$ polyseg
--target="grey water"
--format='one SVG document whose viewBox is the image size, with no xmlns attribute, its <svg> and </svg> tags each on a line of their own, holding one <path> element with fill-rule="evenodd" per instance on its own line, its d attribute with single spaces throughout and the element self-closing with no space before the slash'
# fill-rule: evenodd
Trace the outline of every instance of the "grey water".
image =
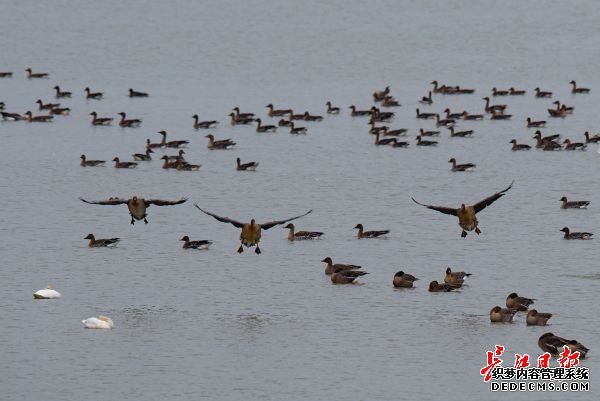
<svg viewBox="0 0 600 401">
<path fill-rule="evenodd" d="M 9 111 L 37 110 L 34 100 L 54 101 L 53 85 L 75 92 L 72 99 L 60 101 L 73 111 L 49 124 L 0 122 L 0 256 L 0 392 L 2 400 L 167 400 L 398 400 L 565 399 L 565 393 L 492 393 L 478 373 L 494 344 L 506 345 L 505 366 L 511 365 L 514 352 L 538 356 L 537 338 L 547 330 L 589 346 L 590 392 L 568 394 L 568 399 L 598 399 L 600 308 L 596 297 L 600 276 L 596 241 L 564 241 L 560 228 L 599 233 L 600 207 L 596 145 L 583 152 L 510 152 L 510 139 L 531 144 L 534 130 L 525 128 L 525 117 L 550 120 L 544 134 L 557 133 L 580 142 L 584 131 L 598 132 L 600 10 L 593 1 L 564 2 L 526 1 L 246 1 L 2 1 L 0 21 L 2 44 L 0 71 L 14 71 L 14 78 L 0 79 L 0 99 Z M 510 121 L 459 122 L 458 129 L 475 129 L 473 138 L 450 138 L 444 129 L 436 148 L 417 148 L 414 139 L 419 128 L 432 129 L 432 122 L 415 119 L 414 109 L 483 112 L 483 100 L 493 86 L 527 88 L 527 96 L 492 99 L 509 105 Z M 321 240 L 289 243 L 280 225 L 263 233 L 262 254 L 237 253 L 239 231 L 197 211 L 191 204 L 243 221 L 253 218 L 261 222 L 293 216 L 313 208 L 313 213 L 295 222 L 298 229 L 326 232 Z M 281 127 L 276 134 L 257 134 L 252 127 L 230 126 L 227 115 L 234 106 L 260 115 L 267 124 L 265 104 L 324 115 L 327 99 L 343 109 L 339 116 L 327 116 L 322 123 L 306 123 L 308 135 L 295 137 Z M 374 146 L 364 118 L 350 118 L 347 106 L 370 107 L 372 91 L 388 86 L 402 104 L 391 126 L 409 128 L 409 149 Z M 163 128 L 171 139 L 189 139 L 186 159 L 203 165 L 197 173 L 161 170 L 162 150 L 133 170 L 79 167 L 79 157 L 131 160 L 130 154 L 143 151 L 146 137 L 158 142 Z M 461 239 L 456 219 L 418 206 L 409 199 L 444 206 L 474 203 L 514 182 L 512 190 L 479 215 L 482 234 Z M 526 327 L 521 313 L 513 324 L 490 325 L 488 312 L 512 291 L 536 299 L 536 309 L 554 314 L 547 327 Z M 130 225 L 126 207 L 87 205 L 78 200 L 134 195 L 167 199 L 190 198 L 185 205 L 149 208 L 149 224 Z M 370 273 L 354 286 L 332 286 L 320 260 L 329 255 L 335 262 L 359 264 Z M 222 122 L 212 133 L 219 139 L 232 137 L 238 144 L 230 151 L 208 151 L 204 131 L 192 130 L 192 114 Z M 429 280 L 442 280 L 446 266 L 473 273 L 464 289 L 448 294 L 427 293 Z M 435 96 L 432 107 L 418 104 L 433 80 L 477 89 L 474 95 Z M 142 128 L 91 127 L 89 112 L 115 117 L 120 110 L 143 120 Z M 532 97 L 535 86 L 554 92 L 554 98 L 576 108 L 573 116 L 551 120 L 546 113 L 552 102 Z M 100 314 L 111 316 L 116 326 L 110 331 L 84 329 L 80 320 Z M 420 277 L 413 290 L 394 290 L 390 281 L 398 269 Z M 358 240 L 352 228 L 359 222 L 368 229 L 391 229 L 387 239 Z M 116 249 L 89 249 L 86 234 L 123 239 Z M 179 237 L 214 240 L 209 251 L 183 251 Z M 561 196 L 592 201 L 589 210 L 560 210 Z M 62 293 L 60 300 L 34 301 L 31 294 L 49 284 Z M 478 164 L 472 173 L 451 173 L 448 158 Z M 234 158 L 261 163 L 255 173 L 235 172 Z M 570 95 L 569 80 L 593 88 L 590 95 Z M 51 73 L 48 79 L 26 80 L 24 68 Z M 84 100 L 83 87 L 105 93 L 101 101 Z M 127 88 L 150 92 L 148 99 L 128 99 Z"/>
</svg>

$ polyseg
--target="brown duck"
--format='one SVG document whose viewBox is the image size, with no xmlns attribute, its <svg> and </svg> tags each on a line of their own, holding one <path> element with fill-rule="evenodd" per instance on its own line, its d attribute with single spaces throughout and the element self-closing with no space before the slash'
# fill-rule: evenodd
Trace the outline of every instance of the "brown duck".
<svg viewBox="0 0 600 401">
<path fill-rule="evenodd" d="M 506 300 L 506 304 L 507 308 L 516 310 L 521 311 L 527 311 L 529 307 L 534 303 L 535 299 L 528 298 L 519 296 L 513 292 L 507 296 Z"/>
<path fill-rule="evenodd" d="M 333 264 L 331 257 L 327 257 L 322 260 L 322 262 L 327 264 L 325 270 L 325 274 L 328 275 L 345 270 L 352 270 L 361 269 L 361 265 L 345 264 Z"/>
<path fill-rule="evenodd" d="M 208 240 L 198 240 L 192 241 L 188 238 L 190 237 L 186 235 L 180 239 L 180 241 L 184 241 L 184 243 L 182 247 L 185 249 L 208 249 L 209 247 L 212 243 L 212 241 Z"/>
<path fill-rule="evenodd" d="M 526 144 L 521 144 L 517 143 L 516 139 L 512 139 L 509 143 L 513 144 L 512 145 L 512 150 L 515 151 L 530 150 L 531 148 L 531 146 Z"/>
<path fill-rule="evenodd" d="M 343 270 L 341 271 L 332 273 L 330 277 L 332 284 L 356 284 L 359 277 L 369 273 L 363 271 L 357 270 Z"/>
<path fill-rule="evenodd" d="M 95 239 L 95 237 L 93 234 L 89 234 L 83 239 L 88 239 L 89 241 L 88 246 L 91 247 L 101 247 L 116 246 L 120 240 L 120 238 Z"/>
<path fill-rule="evenodd" d="M 449 292 L 457 289 L 461 287 L 459 286 L 445 283 L 441 284 L 434 280 L 430 282 L 428 290 L 430 292 Z"/>
<path fill-rule="evenodd" d="M 507 322 L 507 323 L 512 322 L 513 318 L 517 311 L 516 309 L 501 308 L 500 306 L 496 306 L 490 310 L 490 320 L 492 323 Z"/>
<path fill-rule="evenodd" d="M 238 228 L 241 228 L 240 240 L 241 244 L 237 251 L 238 253 L 242 253 L 244 251 L 243 247 L 255 247 L 255 253 L 260 255 L 261 251 L 259 245 L 262 230 L 267 230 L 273 227 L 302 217 L 312 212 L 312 209 L 301 215 L 286 219 L 273 221 L 261 224 L 257 223 L 253 219 L 248 223 L 243 223 L 226 217 L 222 217 L 202 209 L 196 204 L 194 206 L 204 213 L 214 218 L 218 221 L 231 224 Z"/>
<path fill-rule="evenodd" d="M 569 228 L 565 227 L 560 230 L 564 233 L 564 237 L 562 238 L 569 240 L 591 240 L 593 235 L 592 233 L 586 232 L 571 232 Z"/>
<path fill-rule="evenodd" d="M 316 239 L 323 235 L 323 232 L 301 231 L 295 232 L 295 227 L 293 223 L 288 223 L 283 229 L 289 229 L 288 238 L 289 241 L 302 240 Z"/>
<path fill-rule="evenodd" d="M 526 318 L 526 325 L 544 326 L 546 325 L 548 320 L 552 317 L 552 313 L 541 313 L 536 310 L 536 309 L 532 309 L 528 311 Z"/>
<path fill-rule="evenodd" d="M 95 126 L 106 126 L 111 124 L 113 120 L 113 118 L 99 118 L 97 117 L 97 113 L 94 111 L 89 114 L 93 117 L 92 118 L 91 124 Z"/>
<path fill-rule="evenodd" d="M 105 161 L 103 160 L 87 160 L 85 154 L 82 154 L 80 157 L 81 160 L 80 165 L 84 167 L 88 167 L 88 166 L 92 167 L 97 166 L 101 166 L 105 164 Z"/>
<path fill-rule="evenodd" d="M 236 170 L 241 171 L 255 171 L 259 164 L 258 162 L 253 162 L 241 163 L 241 159 L 237 157 L 236 162 Z"/>
<path fill-rule="evenodd" d="M 446 274 L 444 280 L 445 283 L 448 284 L 458 285 L 461 286 L 464 282 L 465 277 L 468 277 L 472 275 L 471 273 L 467 273 L 463 271 L 453 272 L 449 266 L 446 270 Z"/>
<path fill-rule="evenodd" d="M 457 216 L 459 220 L 459 226 L 462 228 L 461 237 L 467 237 L 467 231 L 474 231 L 478 234 L 482 233 L 478 227 L 478 222 L 476 214 L 503 196 L 512 187 L 513 183 L 511 183 L 507 188 L 494 194 L 471 206 L 467 206 L 463 204 L 458 208 L 452 208 L 440 206 L 435 206 L 423 204 L 417 201 L 413 198 L 411 198 L 414 202 L 430 209 L 438 211 L 442 213 Z"/>
<path fill-rule="evenodd" d="M 78 198 L 82 201 L 89 204 L 108 205 L 117 205 L 126 204 L 131 216 L 131 224 L 133 225 L 136 220 L 142 220 L 147 224 L 148 222 L 146 218 L 147 216 L 146 209 L 152 205 L 161 206 L 166 206 L 182 204 L 187 201 L 186 197 L 176 201 L 170 201 L 155 199 L 146 199 L 135 196 L 129 199 L 114 197 L 107 200 L 99 201 L 88 201 L 82 198 Z"/>
<path fill-rule="evenodd" d="M 213 134 L 209 134 L 204 137 L 208 138 L 208 143 L 207 147 L 212 150 L 215 149 L 227 149 L 230 147 L 234 146 L 236 143 L 229 138 L 228 139 L 220 140 L 215 140 Z"/>
<path fill-rule="evenodd" d="M 561 207 L 561 209 L 576 209 L 587 208 L 587 207 L 590 203 L 590 201 L 568 201 L 567 197 L 563 196 L 560 200 L 562 202 Z"/>
<path fill-rule="evenodd" d="M 213 126 L 218 124 L 218 121 L 215 120 L 199 121 L 199 117 L 196 113 L 191 117 L 194 119 L 193 128 L 196 129 L 208 129 L 213 127 Z"/>
<path fill-rule="evenodd" d="M 119 158 L 119 157 L 115 157 L 112 161 L 115 162 L 114 168 L 123 168 L 128 169 L 137 167 L 138 163 L 134 162 L 126 162 L 128 161 L 121 162 Z"/>
<path fill-rule="evenodd" d="M 364 229 L 362 224 L 358 224 L 353 228 L 358 230 L 357 235 L 358 239 L 367 238 L 376 238 L 390 233 L 390 230 L 381 230 L 367 231 L 363 231 Z"/>
<path fill-rule="evenodd" d="M 568 340 L 564 338 L 556 336 L 553 333 L 549 332 L 544 334 L 539 338 L 538 342 L 538 346 L 545 352 L 547 352 L 553 355 L 558 355 L 565 349 L 562 347 L 566 346 L 573 352 L 580 352 L 580 358 L 585 359 L 589 349 L 582 344 L 576 340 Z"/>
<path fill-rule="evenodd" d="M 393 280 L 393 286 L 396 288 L 413 288 L 413 282 L 419 279 L 410 274 L 404 273 L 403 271 L 399 271 L 394 275 Z"/>
<path fill-rule="evenodd" d="M 129 127 L 133 128 L 134 127 L 138 127 L 141 125 L 142 121 L 141 119 L 126 119 L 126 113 L 124 112 L 120 112 L 117 114 L 121 116 L 121 118 L 119 122 L 119 126 L 124 127 Z"/>
</svg>

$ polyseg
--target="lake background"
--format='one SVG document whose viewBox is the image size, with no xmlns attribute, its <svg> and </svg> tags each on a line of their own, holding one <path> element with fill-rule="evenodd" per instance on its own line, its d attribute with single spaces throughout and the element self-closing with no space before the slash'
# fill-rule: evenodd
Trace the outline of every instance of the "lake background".
<svg viewBox="0 0 600 401">
<path fill-rule="evenodd" d="M 2 1 L 0 33 L 4 40 L 0 71 L 14 71 L 14 78 L 0 79 L 0 99 L 9 111 L 36 110 L 35 100 L 53 101 L 53 85 L 75 92 L 72 99 L 60 101 L 73 112 L 49 125 L 0 122 L 0 188 L 3 198 L 0 214 L 0 283 L 0 388 L 6 401 L 42 398 L 47 400 L 116 399 L 304 400 L 499 399 L 565 399 L 562 393 L 494 394 L 478 374 L 494 344 L 506 345 L 505 365 L 511 365 L 514 352 L 538 356 L 537 338 L 546 331 L 581 341 L 592 350 L 583 365 L 591 368 L 591 392 L 568 394 L 569 398 L 587 400 L 599 397 L 594 379 L 600 368 L 597 358 L 600 308 L 595 295 L 600 278 L 595 241 L 563 241 L 560 227 L 599 233 L 598 155 L 594 144 L 585 152 L 510 152 L 510 139 L 533 144 L 533 130 L 524 128 L 524 118 L 546 119 L 551 101 L 533 98 L 533 87 L 554 91 L 554 98 L 576 108 L 574 116 L 550 121 L 545 131 L 582 141 L 584 131 L 599 132 L 600 82 L 597 71 L 600 10 L 594 2 L 541 2 L 256 1 L 152 2 Z M 483 112 L 483 100 L 493 86 L 527 88 L 528 96 L 493 99 L 509 105 L 512 121 L 459 122 L 458 129 L 475 129 L 474 138 L 451 138 L 443 131 L 438 148 L 415 148 L 415 132 L 434 125 L 414 118 L 414 109 Z M 203 165 L 199 172 L 164 171 L 158 158 L 131 170 L 79 167 L 79 154 L 105 161 L 143 151 L 146 137 L 158 142 L 163 128 L 171 139 L 190 139 L 185 158 Z M 293 138 L 282 128 L 275 134 L 257 134 L 252 127 L 229 126 L 227 115 L 235 105 L 266 118 L 265 103 L 323 115 L 327 99 L 343 109 L 342 114 L 307 124 L 309 135 Z M 296 222 L 297 228 L 326 232 L 321 241 L 290 243 L 279 226 L 263 233 L 262 254 L 237 253 L 239 231 L 198 212 L 192 202 L 221 215 L 260 222 L 297 215 L 312 207 L 314 213 Z M 409 128 L 409 149 L 374 147 L 364 119 L 350 117 L 346 106 L 370 107 L 372 91 L 388 86 L 402 104 L 391 126 Z M 476 202 L 514 181 L 513 190 L 479 216 L 482 235 L 461 239 L 456 219 L 415 205 L 410 199 L 447 206 Z M 512 325 L 490 325 L 488 312 L 512 291 L 536 299 L 536 309 L 554 314 L 548 327 L 526 327 L 521 313 Z M 149 224 L 130 225 L 126 207 L 90 206 L 77 200 L 135 195 L 170 199 L 190 197 L 185 205 L 149 208 Z M 369 273 L 359 286 L 333 286 L 323 272 L 325 255 L 337 262 L 359 264 Z M 193 113 L 222 122 L 213 132 L 219 138 L 232 137 L 238 144 L 230 151 L 208 151 L 204 132 L 191 129 Z M 473 273 L 464 289 L 450 294 L 428 294 L 428 281 L 442 279 L 446 266 Z M 417 104 L 433 80 L 478 89 L 474 95 L 435 96 L 432 107 Z M 125 110 L 131 118 L 143 118 L 142 128 L 91 127 L 89 113 L 94 110 L 106 117 Z M 112 331 L 84 330 L 81 319 L 105 313 L 116 322 Z M 414 290 L 393 290 L 392 275 L 400 269 L 420 277 Z M 98 237 L 122 237 L 116 249 L 89 249 L 83 237 L 92 232 Z M 359 222 L 367 229 L 392 229 L 386 240 L 357 240 L 352 229 Z M 179 237 L 214 240 L 209 252 L 183 251 Z M 57 301 L 34 301 L 31 294 L 49 283 L 64 295 Z M 562 195 L 591 201 L 590 210 L 559 210 Z M 459 174 L 449 172 L 448 158 L 478 164 L 473 173 Z M 234 170 L 235 157 L 261 162 L 256 173 L 241 173 Z M 570 79 L 592 89 L 591 95 L 570 95 Z M 50 72 L 50 79 L 27 81 L 23 69 Z M 87 86 L 106 95 L 102 101 L 85 101 L 82 90 Z M 129 87 L 152 94 L 147 100 L 126 97 Z"/>
</svg>

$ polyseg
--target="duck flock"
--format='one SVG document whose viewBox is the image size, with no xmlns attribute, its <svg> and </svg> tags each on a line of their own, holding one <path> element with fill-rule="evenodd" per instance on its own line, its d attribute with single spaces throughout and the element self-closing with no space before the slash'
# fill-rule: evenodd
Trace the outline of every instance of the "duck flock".
<svg viewBox="0 0 600 401">
<path fill-rule="evenodd" d="M 474 95 L 476 90 L 432 81 L 433 87 L 419 101 L 420 107 L 416 109 L 416 118 L 423 123 L 413 141 L 409 140 L 408 129 L 392 126 L 395 114 L 391 109 L 402 106 L 393 96 L 389 87 L 372 93 L 373 106 L 361 110 L 355 106 L 337 107 L 327 100 L 323 115 L 312 114 L 308 111 L 297 113 L 291 108 L 277 108 L 272 104 L 268 104 L 263 118 L 256 112 L 241 111 L 239 107 L 233 107 L 227 117 L 230 124 L 247 126 L 257 132 L 266 134 L 284 131 L 292 135 L 310 135 L 309 122 L 318 122 L 349 109 L 348 117 L 367 120 L 365 134 L 373 135 L 373 145 L 405 149 L 415 146 L 424 147 L 438 146 L 439 142 L 435 140 L 445 130 L 450 137 L 461 138 L 477 135 L 475 130 L 461 130 L 461 121 L 506 120 L 513 118 L 507 105 L 492 100 L 531 95 L 527 90 L 511 88 L 504 89 L 492 88 L 490 96 L 482 97 L 482 111 L 452 110 L 435 111 L 435 96 L 457 96 Z M 157 151 L 177 150 L 175 154 L 162 154 L 162 168 L 180 171 L 197 171 L 202 165 L 186 160 L 184 148 L 189 144 L 189 140 L 171 140 L 165 130 L 160 130 L 161 142 L 153 142 L 149 139 L 139 145 L 143 152 L 131 154 L 132 160 L 122 160 L 116 155 L 112 160 L 116 169 L 133 169 L 140 163 L 152 162 Z M 309 214 L 312 209 L 293 217 L 261 223 L 254 221 L 239 221 L 210 212 L 195 204 L 196 209 L 220 222 L 228 223 L 240 230 L 239 254 L 250 246 L 259 255 L 262 230 L 287 223 L 289 241 L 321 239 L 323 232 L 299 230 L 291 222 Z M 20 113 L 10 109 L 10 102 L 0 101 L 1 120 L 29 123 L 50 123 L 56 118 L 66 118 L 72 110 L 64 103 L 77 96 L 55 84 L 53 95 L 50 91 L 39 96 L 56 98 L 51 102 L 44 102 L 41 98 L 34 101 L 38 108 L 37 115 L 30 110 Z M 549 122 L 526 117 L 524 126 L 533 131 L 534 144 L 522 143 L 513 138 L 510 142 L 512 151 L 585 151 L 590 143 L 600 143 L 600 134 L 583 133 L 581 141 L 561 137 L 557 134 L 545 136 L 541 131 Z M 427 204 L 411 199 L 417 204 L 432 210 L 457 217 L 463 239 L 470 232 L 481 233 L 477 214 L 505 195 L 512 188 L 512 184 L 472 205 L 438 206 Z M 530 308 L 536 300 L 511 293 L 506 298 L 506 307 L 494 306 L 489 313 L 491 323 L 510 323 L 518 312 L 526 312 L 525 323 L 529 325 L 545 326 L 553 314 Z M 127 205 L 132 225 L 138 220 L 148 224 L 147 209 L 151 206 L 172 206 L 186 203 L 186 198 L 172 200 L 148 199 L 136 195 L 127 198 L 115 197 L 97 201 L 80 198 L 83 203 L 95 205 Z M 320 260 L 326 264 L 325 271 L 333 284 L 357 284 L 359 278 L 368 274 L 359 265 L 335 263 L 329 256 Z M 197 113 L 190 117 L 190 126 L 196 130 L 206 130 L 207 148 L 213 150 L 228 150 L 237 144 L 233 138 L 216 138 L 212 130 L 220 123 L 215 119 L 202 120 Z M 546 332 L 537 341 L 543 351 L 558 355 L 566 344 L 584 358 L 589 350 L 577 340 L 570 340 Z M 136 129 L 144 124 L 140 118 L 129 118 L 125 111 L 112 116 L 100 116 L 92 109 L 89 113 L 91 126 L 100 127 L 116 124 L 125 129 Z M 454 271 L 448 266 L 442 281 L 432 280 L 427 288 L 431 292 L 448 292 L 461 289 L 471 273 Z M 569 118 L 575 108 L 555 99 L 547 109 L 548 119 Z M 418 279 L 412 274 L 400 271 L 393 275 L 392 284 L 397 289 L 412 288 Z M 100 315 L 81 321 L 86 328 L 111 329 L 114 322 L 108 317 Z M 386 236 L 390 230 L 366 230 L 361 223 L 355 227 L 358 239 L 372 239 Z M 86 236 L 90 247 L 109 247 L 118 245 L 120 238 L 97 238 L 91 233 Z M 213 241 L 206 239 L 192 240 L 186 235 L 181 238 L 184 249 L 208 249 Z M 584 200 L 571 200 L 564 196 L 560 199 L 562 209 L 586 209 L 591 202 Z M 572 231 L 568 226 L 561 230 L 566 240 L 590 240 L 593 233 Z M 232 161 L 232 167 L 239 171 L 255 171 L 260 162 L 236 159 Z M 451 172 L 463 172 L 475 169 L 476 164 L 450 158 Z M 86 168 L 104 166 L 106 161 L 81 153 L 80 166 Z M 34 293 L 34 299 L 49 299 L 60 298 L 61 294 L 49 286 Z M 103 93 L 86 88 L 81 92 L 84 99 L 102 101 Z M 26 79 L 50 79 L 49 74 L 26 68 Z M 553 93 L 538 87 L 533 90 L 533 96 L 545 100 L 553 100 Z M 589 94 L 590 89 L 577 86 L 576 81 L 571 81 L 571 94 Z M 132 98 L 147 98 L 150 94 L 130 88 L 126 95 Z M 0 72 L 0 78 L 11 79 L 13 72 Z"/>
</svg>

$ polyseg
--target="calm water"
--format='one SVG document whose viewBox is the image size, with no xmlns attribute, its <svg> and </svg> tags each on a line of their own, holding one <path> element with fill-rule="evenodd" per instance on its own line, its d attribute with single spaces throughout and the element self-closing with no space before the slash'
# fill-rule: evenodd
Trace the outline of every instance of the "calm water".
<svg viewBox="0 0 600 401">
<path fill-rule="evenodd" d="M 482 98 L 492 86 L 553 89 L 556 98 L 577 108 L 573 117 L 551 122 L 545 131 L 581 140 L 586 129 L 596 133 L 600 85 L 597 73 L 600 12 L 595 2 L 406 2 L 390 1 L 176 2 L 2 1 L 0 33 L 4 40 L 0 70 L 14 70 L 15 78 L 0 80 L 0 98 L 11 112 L 33 109 L 35 99 L 53 100 L 53 85 L 74 91 L 71 117 L 58 117 L 52 125 L 0 122 L 1 255 L 0 386 L 3 400 L 159 399 L 276 400 L 524 399 L 562 400 L 563 394 L 492 394 L 478 375 L 487 349 L 504 343 L 510 356 L 516 352 L 538 356 L 537 338 L 546 331 L 578 339 L 593 350 L 584 365 L 591 369 L 592 392 L 567 395 L 571 399 L 597 399 L 599 307 L 596 296 L 599 279 L 596 242 L 564 242 L 558 230 L 564 226 L 597 233 L 600 216 L 596 146 L 585 152 L 510 152 L 509 139 L 532 143 L 533 130 L 524 129 L 525 117 L 544 118 L 550 102 L 531 97 L 506 98 L 513 121 L 460 123 L 477 133 L 469 139 L 441 137 L 438 148 L 420 150 L 414 146 L 415 131 L 432 123 L 414 119 L 414 109 L 432 79 L 477 89 L 475 96 L 435 96 L 434 105 L 421 109 L 482 112 Z M 194 202 L 211 211 L 243 220 L 283 218 L 314 208 L 314 213 L 298 221 L 296 227 L 327 232 L 323 240 L 290 244 L 278 226 L 264 233 L 262 255 L 236 254 L 238 231 L 196 211 Z M 161 128 L 173 139 L 188 139 L 187 160 L 204 164 L 199 172 L 163 171 L 157 159 L 129 172 L 106 168 L 79 168 L 79 154 L 108 160 L 143 151 L 146 137 L 158 142 Z M 258 134 L 250 127 L 230 127 L 226 116 L 234 106 L 265 116 L 265 103 L 323 114 L 326 99 L 344 108 L 342 115 L 309 124 L 307 136 L 291 137 L 284 128 L 278 134 Z M 350 119 L 346 106 L 369 107 L 373 90 L 389 84 L 402 105 L 392 126 L 410 129 L 410 149 L 374 147 L 364 119 Z M 454 218 L 413 205 L 410 195 L 426 203 L 449 205 L 477 201 L 514 181 L 514 189 L 480 216 L 482 235 L 462 239 Z M 513 325 L 489 325 L 488 311 L 513 291 L 536 299 L 537 310 L 555 313 L 548 328 L 526 328 L 522 314 Z M 126 208 L 82 204 L 78 196 L 94 199 L 136 195 L 167 198 L 190 197 L 186 205 L 149 209 L 150 224 L 130 225 Z M 333 286 L 323 272 L 325 255 L 338 262 L 361 264 L 369 273 L 359 286 Z M 191 130 L 191 114 L 223 122 L 214 135 L 234 138 L 238 145 L 231 151 L 208 151 L 203 132 Z M 473 272 L 472 281 L 456 294 L 431 294 L 426 291 L 428 281 L 442 278 L 446 266 Z M 94 110 L 103 116 L 123 111 L 144 121 L 141 129 L 91 128 L 88 113 Z M 400 268 L 421 278 L 414 290 L 394 291 L 390 279 Z M 80 320 L 101 313 L 113 317 L 113 331 L 84 330 Z M 356 240 L 352 227 L 360 222 L 368 229 L 392 229 L 387 240 Z M 117 249 L 89 249 L 83 237 L 92 231 L 99 237 L 122 237 Z M 593 201 L 588 211 L 561 211 L 558 200 L 562 195 Z M 179 237 L 215 240 L 209 252 L 183 251 Z M 32 301 L 32 293 L 49 283 L 64 295 L 57 301 Z M 451 174 L 447 159 L 478 164 L 473 173 Z M 261 162 L 256 174 L 234 171 L 234 158 Z M 571 96 L 567 82 L 573 79 L 594 89 L 590 95 Z M 23 71 L 27 66 L 51 73 L 51 79 L 26 81 Z M 84 101 L 83 87 L 106 92 L 103 101 Z M 151 92 L 149 99 L 128 99 L 128 87 Z"/>
</svg>

